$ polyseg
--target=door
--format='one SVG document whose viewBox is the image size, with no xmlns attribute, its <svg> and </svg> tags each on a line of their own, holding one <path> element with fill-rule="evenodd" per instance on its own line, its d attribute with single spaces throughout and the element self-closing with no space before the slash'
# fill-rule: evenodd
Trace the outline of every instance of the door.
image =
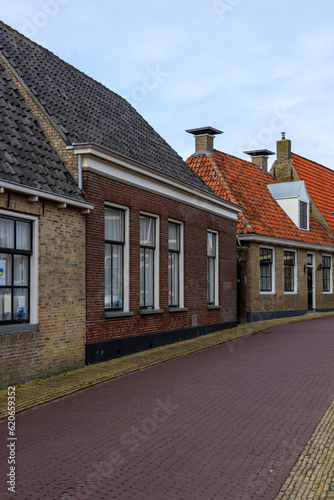
<svg viewBox="0 0 334 500">
<path fill-rule="evenodd" d="M 308 297 L 308 310 L 312 310 L 314 307 L 314 301 L 313 297 L 314 291 L 313 274 L 313 260 L 314 256 L 312 254 L 308 254 L 307 257 L 307 277 Z"/>
</svg>

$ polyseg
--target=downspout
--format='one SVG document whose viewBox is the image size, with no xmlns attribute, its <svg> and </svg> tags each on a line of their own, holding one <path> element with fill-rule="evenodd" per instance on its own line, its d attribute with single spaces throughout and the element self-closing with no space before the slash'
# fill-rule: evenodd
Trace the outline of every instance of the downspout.
<svg viewBox="0 0 334 500">
<path fill-rule="evenodd" d="M 78 154 L 78 186 L 82 191 L 82 155 L 80 154 Z"/>
</svg>

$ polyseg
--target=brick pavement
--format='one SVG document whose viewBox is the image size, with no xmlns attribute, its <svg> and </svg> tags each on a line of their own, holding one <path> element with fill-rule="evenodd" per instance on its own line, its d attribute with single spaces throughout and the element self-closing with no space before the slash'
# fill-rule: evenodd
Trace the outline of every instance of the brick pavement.
<svg viewBox="0 0 334 500">
<path fill-rule="evenodd" d="M 252 498 L 264 500 L 274 498 L 297 458 L 334 397 L 332 352 L 334 345 L 333 318 L 324 318 L 317 321 L 284 326 L 253 336 L 209 349 L 113 380 L 17 415 L 18 437 L 18 492 L 15 499 L 102 498 L 175 500 L 212 498 L 245 500 Z M 323 436 L 332 432 L 328 426 L 321 430 L 320 457 L 325 445 Z M 329 460 L 333 466 L 333 453 L 329 450 L 324 466 L 330 476 Z M 284 498 L 321 498 L 315 496 L 299 497 L 291 489 Z M 322 420 L 333 421 L 333 410 Z M 6 422 L 0 422 L 0 430 L 4 430 Z"/>
</svg>

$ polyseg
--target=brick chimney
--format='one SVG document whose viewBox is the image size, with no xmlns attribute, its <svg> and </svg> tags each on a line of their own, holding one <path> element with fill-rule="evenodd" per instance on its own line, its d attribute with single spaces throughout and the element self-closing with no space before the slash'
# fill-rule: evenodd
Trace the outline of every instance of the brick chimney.
<svg viewBox="0 0 334 500">
<path fill-rule="evenodd" d="M 252 159 L 252 162 L 260 167 L 262 171 L 267 172 L 268 172 L 268 158 L 270 155 L 274 155 L 275 153 L 265 149 L 260 150 L 244 151 L 244 153 L 250 155 Z"/>
<path fill-rule="evenodd" d="M 222 134 L 223 132 L 218 130 L 211 127 L 202 127 L 204 128 L 199 128 L 186 130 L 186 132 L 193 134 L 195 138 L 195 153 L 214 153 L 214 139 L 215 135 Z"/>
<path fill-rule="evenodd" d="M 285 134 L 286 133 L 282 132 L 282 139 L 279 141 L 277 141 L 277 158 L 273 164 L 270 173 L 278 182 L 290 182 L 295 180 L 299 180 L 295 172 L 291 159 L 291 141 L 285 138 Z"/>
</svg>

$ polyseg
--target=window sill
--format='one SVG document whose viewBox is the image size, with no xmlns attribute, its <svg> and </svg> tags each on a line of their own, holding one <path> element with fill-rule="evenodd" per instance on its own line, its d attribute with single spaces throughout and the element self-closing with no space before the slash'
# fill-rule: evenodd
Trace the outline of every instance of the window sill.
<svg viewBox="0 0 334 500">
<path fill-rule="evenodd" d="M 174 313 L 175 312 L 187 312 L 188 310 L 188 308 L 182 307 L 169 307 L 168 310 L 168 312 Z"/>
<path fill-rule="evenodd" d="M 260 295 L 275 295 L 275 292 L 273 291 L 260 291 L 260 293 L 259 291 Z"/>
<path fill-rule="evenodd" d="M 214 310 L 223 308 L 222 307 L 222 305 L 207 305 L 207 309 L 210 310 Z"/>
<path fill-rule="evenodd" d="M 164 313 L 164 310 L 162 309 L 141 309 L 140 311 L 140 315 L 147 315 L 160 314 Z"/>
<path fill-rule="evenodd" d="M 0 335 L 3 334 L 17 333 L 26 332 L 38 331 L 38 324 L 35 324 L 26 323 L 22 324 L 13 324 L 0 326 Z"/>
<path fill-rule="evenodd" d="M 105 314 L 105 318 L 113 318 L 126 317 L 130 317 L 134 316 L 134 312 L 130 311 L 106 311 Z"/>
<path fill-rule="evenodd" d="M 284 295 L 297 295 L 297 291 L 289 291 L 291 292 L 287 291 L 284 291 Z"/>
<path fill-rule="evenodd" d="M 322 294 L 325 295 L 331 295 L 334 293 L 331 291 L 322 291 Z"/>
</svg>

